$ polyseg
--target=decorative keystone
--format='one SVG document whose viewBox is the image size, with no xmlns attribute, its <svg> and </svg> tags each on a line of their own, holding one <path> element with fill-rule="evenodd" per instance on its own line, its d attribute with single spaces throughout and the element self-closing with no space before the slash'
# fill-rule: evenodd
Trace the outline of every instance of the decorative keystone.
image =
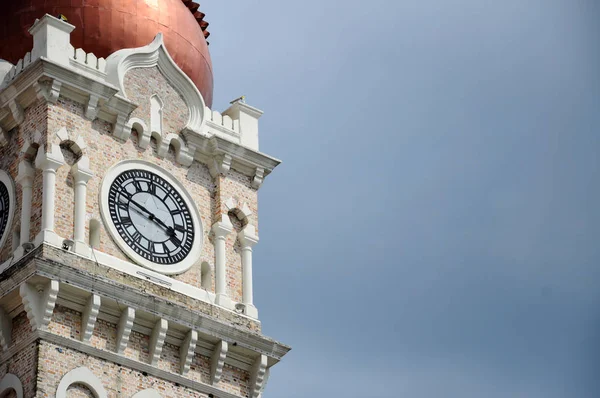
<svg viewBox="0 0 600 398">
<path fill-rule="evenodd" d="M 119 354 L 123 354 L 127 346 L 132 328 L 135 316 L 135 309 L 130 307 L 126 307 L 122 313 L 120 319 L 118 327 L 117 339 L 116 344 L 116 352 Z"/>
<path fill-rule="evenodd" d="M 81 342 L 89 342 L 93 332 L 101 304 L 101 297 L 93 293 L 88 300 L 87 304 L 84 310 L 82 317 L 82 325 Z"/>
<path fill-rule="evenodd" d="M 149 364 L 153 366 L 157 364 L 161 354 L 165 339 L 168 327 L 168 321 L 161 318 L 156 323 L 151 336 L 149 348 Z"/>
<path fill-rule="evenodd" d="M 49 323 L 55 306 L 59 288 L 59 282 L 56 280 L 51 280 L 45 285 L 38 285 L 34 286 L 27 282 L 22 284 L 19 291 L 22 301 L 33 331 L 47 328 Z"/>
<path fill-rule="evenodd" d="M 249 398 L 259 398 L 261 394 L 263 385 L 265 378 L 267 363 L 267 356 L 261 354 L 255 361 L 252 367 L 251 371 L 249 387 L 250 389 L 250 393 Z"/>
<path fill-rule="evenodd" d="M 228 343 L 222 340 L 216 344 L 213 353 L 211 357 L 211 381 L 212 385 L 217 385 L 221 379 L 222 373 L 228 350 Z"/>
<path fill-rule="evenodd" d="M 191 363 L 193 359 L 195 352 L 196 345 L 198 340 L 198 332 L 194 330 L 190 330 L 182 344 L 180 348 L 180 371 L 182 375 L 186 375 L 190 368 Z"/>
</svg>

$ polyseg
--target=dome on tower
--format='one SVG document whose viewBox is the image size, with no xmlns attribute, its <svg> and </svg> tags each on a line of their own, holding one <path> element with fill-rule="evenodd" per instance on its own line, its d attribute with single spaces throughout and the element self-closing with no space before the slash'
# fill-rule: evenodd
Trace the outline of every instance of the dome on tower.
<svg viewBox="0 0 600 398">
<path fill-rule="evenodd" d="M 75 47 L 105 58 L 114 52 L 126 48 L 143 47 L 152 42 L 157 33 L 162 32 L 167 49 L 175 62 L 190 78 L 198 88 L 208 106 L 212 106 L 213 88 L 212 65 L 206 39 L 209 35 L 203 13 L 198 11 L 199 5 L 191 0 L 148 0 L 126 1 L 102 0 L 20 0 L 4 2 L 0 20 L 0 58 L 15 63 L 33 48 L 33 40 L 28 30 L 36 20 L 47 14 L 55 16 L 63 14 L 76 29 L 71 33 L 71 44 Z"/>
</svg>

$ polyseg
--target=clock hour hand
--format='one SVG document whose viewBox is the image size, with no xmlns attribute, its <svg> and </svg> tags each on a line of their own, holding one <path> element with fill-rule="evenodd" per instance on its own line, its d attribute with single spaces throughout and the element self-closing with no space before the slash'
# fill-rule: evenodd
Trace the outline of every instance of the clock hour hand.
<svg viewBox="0 0 600 398">
<path fill-rule="evenodd" d="M 172 236 L 174 235 L 174 229 L 168 226 L 142 205 L 136 201 L 132 199 L 129 199 L 129 202 L 132 203 L 141 210 L 147 214 L 149 219 L 157 224 L 166 230 L 167 234 L 167 235 Z"/>
</svg>

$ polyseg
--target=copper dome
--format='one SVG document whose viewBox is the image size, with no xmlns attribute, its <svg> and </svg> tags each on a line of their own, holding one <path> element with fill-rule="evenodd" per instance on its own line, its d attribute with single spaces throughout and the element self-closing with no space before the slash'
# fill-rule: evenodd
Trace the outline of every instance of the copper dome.
<svg viewBox="0 0 600 398">
<path fill-rule="evenodd" d="M 2 2 L 3 9 L 0 15 L 0 58 L 15 63 L 33 48 L 33 40 L 28 30 L 37 18 L 41 18 L 46 13 L 55 16 L 63 13 L 76 28 L 71 34 L 71 44 L 75 47 L 105 58 L 117 50 L 148 45 L 159 31 L 163 33 L 166 47 L 174 60 L 198 87 L 207 105 L 212 106 L 213 88 L 213 78 L 211 61 L 206 40 L 208 23 L 203 20 L 204 14 L 198 11 L 198 4 L 189 0 L 11 0 Z"/>
</svg>

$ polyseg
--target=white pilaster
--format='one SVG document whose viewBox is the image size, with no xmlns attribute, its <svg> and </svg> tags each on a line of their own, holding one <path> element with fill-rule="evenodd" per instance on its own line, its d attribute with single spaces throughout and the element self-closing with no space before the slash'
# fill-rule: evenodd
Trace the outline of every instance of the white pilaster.
<svg viewBox="0 0 600 398">
<path fill-rule="evenodd" d="M 243 304 L 245 305 L 245 314 L 254 318 L 258 318 L 258 312 L 256 308 L 253 304 L 253 294 L 252 263 L 253 247 L 259 240 L 256 234 L 256 229 L 252 224 L 248 224 L 243 230 L 239 232 L 238 237 L 241 244 L 242 274 Z"/>
<path fill-rule="evenodd" d="M 212 230 L 214 235 L 215 255 L 216 304 L 229 309 L 233 309 L 234 307 L 233 303 L 227 293 L 226 257 L 226 242 L 227 236 L 233 231 L 233 227 L 227 215 L 224 215 L 221 220 L 213 225 Z"/>
<path fill-rule="evenodd" d="M 35 240 L 36 245 L 46 242 L 56 246 L 60 247 L 62 243 L 62 239 L 55 233 L 54 228 L 56 177 L 56 172 L 59 167 L 65 164 L 65 161 L 59 146 L 55 144 L 51 144 L 49 153 L 45 151 L 43 146 L 39 148 L 35 161 L 35 166 L 43 171 L 43 190 L 42 213 L 42 229 Z"/>
<path fill-rule="evenodd" d="M 79 254 L 90 257 L 90 247 L 85 241 L 86 200 L 87 196 L 87 183 L 93 176 L 93 174 L 89 167 L 89 159 L 87 156 L 83 156 L 71 169 L 75 184 L 74 191 L 74 251 Z"/>
<path fill-rule="evenodd" d="M 37 20 L 29 30 L 33 38 L 33 48 L 31 58 L 32 62 L 40 57 L 44 57 L 62 65 L 69 66 L 69 56 L 72 55 L 72 50 L 70 50 L 70 33 L 76 28 L 73 25 L 46 14 L 41 19 Z"/>
<path fill-rule="evenodd" d="M 32 198 L 32 192 L 33 180 L 35 172 L 30 162 L 24 160 L 19 163 L 18 170 L 18 174 L 16 178 L 17 183 L 21 185 L 22 189 L 22 202 L 21 209 L 20 232 L 20 237 L 19 246 L 15 252 L 14 255 L 15 260 L 25 255 L 23 245 L 29 241 L 31 216 Z"/>
</svg>

